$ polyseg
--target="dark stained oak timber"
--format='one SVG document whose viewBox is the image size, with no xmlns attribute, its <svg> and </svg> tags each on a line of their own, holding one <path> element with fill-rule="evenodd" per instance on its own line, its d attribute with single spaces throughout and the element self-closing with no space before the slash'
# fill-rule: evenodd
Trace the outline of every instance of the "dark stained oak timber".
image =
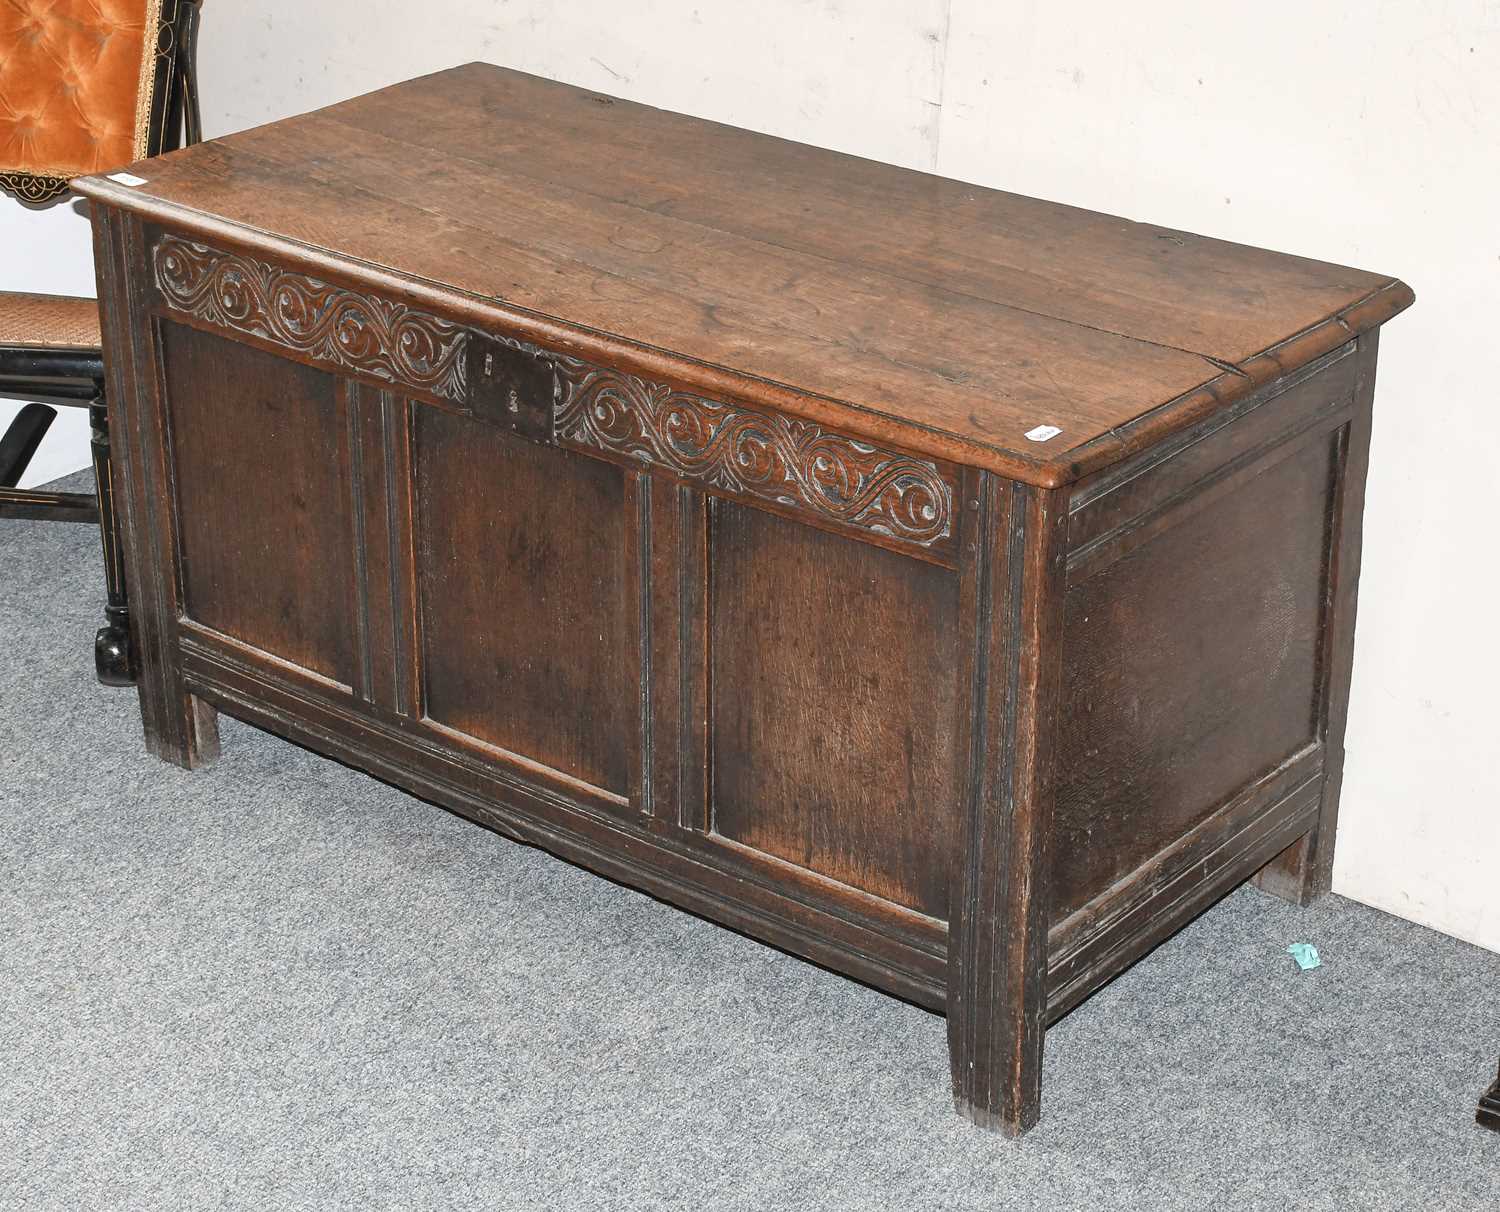
<svg viewBox="0 0 1500 1212">
<path fill-rule="evenodd" d="M 1101 568 L 1097 560 L 1066 593 L 1064 627 L 1068 640 L 1065 662 L 1052 912 L 1059 918 L 1073 911 L 1201 821 L 1215 804 L 1315 741 L 1327 518 L 1334 438 L 1323 432 L 1240 487 L 1207 502 L 1194 514 L 1181 507 L 1145 542 Z M 1131 820 L 1141 802 L 1154 805 L 1148 820 Z M 1264 709 L 1247 713 L 1251 700 Z"/>
<path fill-rule="evenodd" d="M 979 188 L 688 118 L 493 67 L 473 64 L 138 166 L 141 188 L 89 177 L 113 415 L 111 430 L 147 746 L 186 767 L 213 758 L 219 709 L 375 774 L 490 827 L 946 1015 L 955 1107 L 979 1126 L 1017 1134 L 1039 1117 L 1045 1027 L 1245 880 L 1302 904 L 1328 889 L 1337 823 L 1378 328 L 1413 298 L 1397 280 Z"/>
<path fill-rule="evenodd" d="M 1047 1006 L 1047 867 L 1052 825 L 1062 617 L 1054 607 L 1065 572 L 1067 512 L 1065 495 L 978 474 L 970 476 L 965 495 L 972 504 L 965 541 L 967 563 L 961 615 L 967 661 L 965 836 L 955 851 L 949 930 L 948 1038 L 956 1108 L 978 1125 L 1016 1134 L 1033 1125 L 1039 1116 L 1042 1045 Z"/>
<path fill-rule="evenodd" d="M 714 832 L 940 919 L 947 918 L 947 860 L 959 838 L 957 575 L 945 570 L 726 502 L 715 511 L 709 644 L 716 709 L 712 732 Z M 838 609 L 829 610 L 829 589 L 838 591 Z M 930 620 L 923 628 L 911 628 L 912 619 Z"/>
<path fill-rule="evenodd" d="M 611 337 L 616 357 L 722 395 L 777 385 L 777 402 L 790 414 L 857 424 L 915 450 L 988 466 L 1039 484 L 1059 484 L 1157 438 L 1388 318 L 1412 301 L 1408 288 L 1388 278 L 1103 216 L 775 140 L 476 63 L 213 143 L 201 153 L 154 162 L 139 190 L 91 178 L 88 191 L 168 222 L 199 224 L 291 261 L 369 263 L 416 289 L 436 285 L 465 295 L 496 324 L 585 353 Z M 1045 447 L 1032 446 L 1023 433 L 1048 422 L 1064 432 Z"/>
<path fill-rule="evenodd" d="M 213 336 L 164 322 L 159 331 L 175 487 L 183 612 L 200 624 L 260 647 L 346 688 L 360 681 L 355 648 L 355 550 L 347 530 L 354 519 L 346 505 L 351 479 L 347 406 L 334 377 Z"/>
<path fill-rule="evenodd" d="M 135 598 L 131 621 L 138 665 L 138 686 L 146 747 L 153 754 L 188 769 L 213 761 L 219 749 L 216 711 L 204 700 L 189 691 L 182 669 L 179 630 L 182 613 L 181 566 L 174 495 L 170 486 L 170 459 L 157 325 L 145 315 L 145 239 L 142 227 L 124 214 L 102 210 L 91 216 L 111 414 L 112 466 L 125 555 L 126 577 Z"/>
<path fill-rule="evenodd" d="M 609 464 L 536 447 L 493 426 L 482 426 L 437 409 L 419 409 L 414 434 L 414 480 L 420 487 L 414 524 L 421 644 L 422 716 L 465 736 L 528 757 L 589 785 L 624 797 L 637 759 L 635 696 L 638 676 L 639 607 L 630 588 L 629 532 L 637 519 L 625 510 L 626 473 Z"/>
</svg>

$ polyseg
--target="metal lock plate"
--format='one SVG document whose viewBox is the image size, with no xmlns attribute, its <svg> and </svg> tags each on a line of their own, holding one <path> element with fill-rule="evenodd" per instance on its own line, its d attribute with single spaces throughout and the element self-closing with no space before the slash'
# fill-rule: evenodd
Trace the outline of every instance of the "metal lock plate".
<svg viewBox="0 0 1500 1212">
<path fill-rule="evenodd" d="M 475 334 L 468 343 L 467 353 L 471 408 L 476 416 L 509 429 L 530 440 L 553 445 L 553 409 L 557 382 L 555 370 L 548 358 L 491 337 Z"/>
</svg>

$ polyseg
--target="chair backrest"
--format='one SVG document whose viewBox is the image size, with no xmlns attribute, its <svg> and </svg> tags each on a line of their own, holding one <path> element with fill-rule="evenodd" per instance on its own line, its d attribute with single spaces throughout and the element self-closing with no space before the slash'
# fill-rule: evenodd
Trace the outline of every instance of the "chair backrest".
<svg viewBox="0 0 1500 1212">
<path fill-rule="evenodd" d="M 113 169 L 179 146 L 185 104 L 192 124 L 197 125 L 191 71 L 199 0 L 0 0 L 0 188 L 31 204 L 43 203 L 66 195 L 71 177 Z"/>
</svg>

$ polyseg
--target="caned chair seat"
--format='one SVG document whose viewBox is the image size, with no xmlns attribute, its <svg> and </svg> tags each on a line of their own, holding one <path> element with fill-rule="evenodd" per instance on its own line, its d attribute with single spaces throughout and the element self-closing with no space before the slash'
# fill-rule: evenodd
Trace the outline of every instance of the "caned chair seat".
<svg viewBox="0 0 1500 1212">
<path fill-rule="evenodd" d="M 99 308 L 95 299 L 30 293 L 0 292 L 0 346 L 16 346 L 95 350 L 101 345 Z"/>
</svg>

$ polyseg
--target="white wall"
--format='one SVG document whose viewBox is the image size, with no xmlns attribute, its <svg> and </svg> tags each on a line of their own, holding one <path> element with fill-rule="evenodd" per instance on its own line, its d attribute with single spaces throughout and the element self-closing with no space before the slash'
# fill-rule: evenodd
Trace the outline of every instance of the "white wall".
<svg viewBox="0 0 1500 1212">
<path fill-rule="evenodd" d="M 1335 884 L 1340 892 L 1500 951 L 1500 911 L 1493 891 L 1500 858 L 1492 688 L 1500 682 L 1490 622 L 1494 522 L 1488 500 L 1500 446 L 1487 332 L 1500 298 L 1500 4 L 1484 0 L 1430 0 L 1426 4 L 1266 1 L 1251 9 L 1178 0 L 1060 5 L 1044 0 L 777 0 L 718 6 L 705 0 L 517 1 L 473 0 L 264 0 L 206 6 L 202 53 L 206 126 L 211 136 L 270 120 L 455 63 L 482 58 L 639 100 L 964 179 L 1401 276 L 1417 290 L 1418 304 L 1388 328 L 1382 348 L 1345 793 Z"/>
<path fill-rule="evenodd" d="M 1418 303 L 1382 332 L 1345 782 L 1334 881 L 1336 891 L 1500 951 L 1500 715 L 1493 706 L 1500 665 L 1494 629 L 1496 519 L 1491 494 L 1500 472 L 1500 415 L 1488 353 L 1500 295 L 1500 5 L 1490 0 L 1441 0 L 1425 3 L 1263 3 L 1250 8 L 1187 2 L 1081 6 L 956 0 L 952 14 L 939 169 L 948 175 L 1399 276 L 1415 289 Z"/>
</svg>

